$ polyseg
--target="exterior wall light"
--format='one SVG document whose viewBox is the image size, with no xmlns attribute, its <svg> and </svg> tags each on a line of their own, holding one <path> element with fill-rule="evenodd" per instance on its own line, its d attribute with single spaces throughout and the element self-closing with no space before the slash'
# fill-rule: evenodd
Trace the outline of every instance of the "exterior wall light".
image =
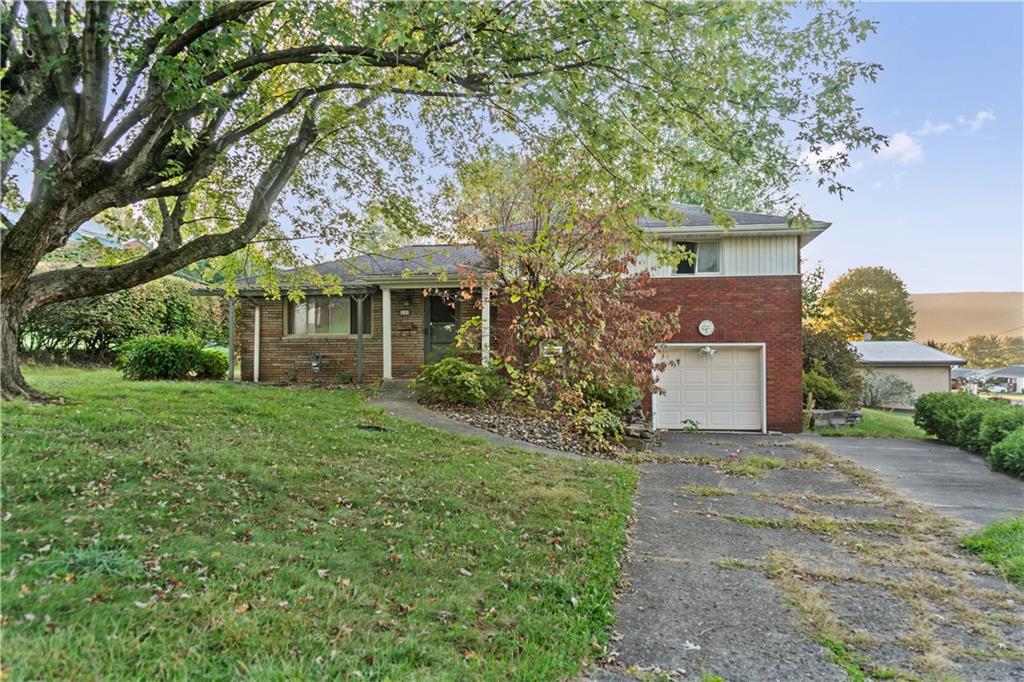
<svg viewBox="0 0 1024 682">
<path fill-rule="evenodd" d="M 704 346 L 699 349 L 699 356 L 709 358 L 713 356 L 717 351 L 709 346 Z"/>
</svg>

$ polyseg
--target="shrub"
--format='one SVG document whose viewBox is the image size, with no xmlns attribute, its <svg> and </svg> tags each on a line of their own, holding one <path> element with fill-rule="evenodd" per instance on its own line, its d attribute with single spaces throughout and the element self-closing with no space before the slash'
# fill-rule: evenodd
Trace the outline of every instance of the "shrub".
<svg viewBox="0 0 1024 682">
<path fill-rule="evenodd" d="M 587 446 L 597 451 L 606 450 L 614 443 L 620 440 L 624 430 L 621 418 L 599 402 L 592 402 L 572 413 L 571 422 L 573 430 L 582 437 Z"/>
<path fill-rule="evenodd" d="M 1010 405 L 1003 405 L 989 411 L 984 416 L 980 425 L 980 452 L 989 453 L 993 447 L 1011 433 L 1024 426 L 1024 409 Z"/>
<path fill-rule="evenodd" d="M 803 325 L 803 367 L 806 372 L 814 371 L 834 380 L 849 398 L 853 399 L 860 395 L 862 380 L 858 354 L 840 332 L 830 327 L 822 319 Z"/>
<path fill-rule="evenodd" d="M 980 429 L 983 418 L 993 410 L 993 403 L 983 400 L 979 400 L 966 407 L 960 414 L 956 422 L 956 432 L 951 442 L 964 450 L 984 454 L 980 438 Z"/>
<path fill-rule="evenodd" d="M 228 359 L 226 355 L 216 350 L 204 349 L 198 355 L 196 359 L 195 372 L 197 378 L 203 379 L 224 380 L 228 369 Z"/>
<path fill-rule="evenodd" d="M 585 398 L 590 402 L 597 402 L 615 415 L 621 418 L 629 414 L 634 404 L 642 399 L 640 392 L 635 386 L 606 386 L 604 387 L 590 387 L 584 391 Z"/>
<path fill-rule="evenodd" d="M 166 277 L 134 288 L 102 296 L 82 298 L 43 307 L 29 314 L 21 324 L 20 346 L 23 350 L 67 354 L 73 351 L 83 352 L 95 357 L 108 356 L 132 338 L 148 335 L 194 335 L 204 342 L 222 342 L 226 336 L 219 301 L 215 299 L 191 296 L 192 285 L 179 277 Z"/>
<path fill-rule="evenodd" d="M 497 369 L 468 362 L 457 357 L 448 356 L 433 364 L 424 366 L 412 386 L 419 395 L 428 399 L 453 404 L 480 406 L 492 399 L 503 396 L 507 389 Z"/>
<path fill-rule="evenodd" d="M 1024 478 L 1024 425 L 1007 434 L 1001 441 L 993 445 L 987 456 L 987 460 L 991 469 L 1007 471 Z"/>
<path fill-rule="evenodd" d="M 126 379 L 137 380 L 186 379 L 199 365 L 199 358 L 202 352 L 198 341 L 172 336 L 152 336 L 150 337 L 138 337 L 124 344 L 118 358 L 118 366 Z"/>
<path fill-rule="evenodd" d="M 804 404 L 808 405 L 808 396 L 813 394 L 814 400 L 814 406 L 818 409 L 841 409 L 849 403 L 849 396 L 836 381 L 814 370 L 803 373 L 803 394 Z"/>
<path fill-rule="evenodd" d="M 914 418 L 914 423 L 943 442 L 956 444 L 960 419 L 973 407 L 986 401 L 976 396 L 959 392 L 949 393 L 930 393 L 920 396 L 916 402 Z"/>
<path fill-rule="evenodd" d="M 914 393 L 913 384 L 895 375 L 883 372 L 866 371 L 863 375 L 863 383 L 861 393 L 861 404 L 870 407 L 877 407 L 897 405 L 908 405 L 912 402 Z"/>
</svg>

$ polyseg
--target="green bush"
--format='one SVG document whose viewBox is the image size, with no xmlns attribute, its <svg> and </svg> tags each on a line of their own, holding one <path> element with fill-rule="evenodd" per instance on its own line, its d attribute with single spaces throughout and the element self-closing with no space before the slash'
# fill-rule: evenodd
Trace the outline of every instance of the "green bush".
<svg viewBox="0 0 1024 682">
<path fill-rule="evenodd" d="M 920 396 L 917 400 L 915 406 L 914 423 L 943 442 L 954 444 L 958 443 L 958 436 L 961 418 L 965 416 L 971 409 L 986 401 L 976 396 L 959 392 L 948 393 L 930 393 Z"/>
<path fill-rule="evenodd" d="M 573 430 L 581 436 L 586 446 L 598 451 L 606 450 L 621 439 L 624 429 L 621 418 L 599 402 L 592 402 L 579 409 L 572 411 L 570 420 Z"/>
<path fill-rule="evenodd" d="M 815 409 L 841 409 L 849 405 L 849 396 L 836 381 L 814 370 L 803 372 L 803 399 L 806 406 L 809 393 L 814 395 Z"/>
<path fill-rule="evenodd" d="M 214 350 L 208 349 L 204 349 L 197 355 L 195 370 L 196 378 L 203 379 L 223 380 L 226 376 L 228 368 L 228 358 L 224 353 Z"/>
<path fill-rule="evenodd" d="M 153 336 L 149 337 L 138 337 L 124 344 L 118 357 L 118 366 L 126 379 L 137 380 L 185 379 L 198 368 L 202 351 L 199 341 L 172 336 Z"/>
<path fill-rule="evenodd" d="M 634 404 L 642 399 L 638 389 L 632 386 L 608 386 L 606 387 L 590 387 L 584 391 L 585 398 L 590 402 L 597 402 L 618 417 L 623 417 L 629 414 Z"/>
<path fill-rule="evenodd" d="M 987 461 L 992 469 L 1006 471 L 1024 478 L 1024 425 L 1007 434 L 1000 442 L 993 445 L 987 456 Z"/>
<path fill-rule="evenodd" d="M 1024 426 L 1024 408 L 1008 405 L 1004 405 L 997 409 L 990 410 L 983 418 L 980 425 L 980 452 L 989 453 L 994 446 L 1002 441 L 1011 433 Z"/>
<path fill-rule="evenodd" d="M 475 406 L 483 405 L 490 400 L 504 396 L 508 390 L 498 371 L 493 367 L 485 367 L 476 363 L 471 363 L 454 356 L 448 356 L 430 365 L 424 365 L 412 386 L 421 397 L 446 403 Z"/>
<path fill-rule="evenodd" d="M 217 299 L 191 296 L 192 284 L 173 275 L 137 287 L 102 296 L 78 299 L 43 307 L 26 316 L 21 325 L 20 349 L 32 352 L 40 351 L 67 355 L 72 352 L 79 352 L 98 357 L 108 356 L 132 338 L 149 335 L 193 335 L 203 342 L 223 342 L 226 335 L 220 303 Z"/>
<path fill-rule="evenodd" d="M 980 430 L 982 421 L 993 409 L 993 403 L 983 400 L 979 400 L 968 406 L 960 414 L 956 422 L 956 434 L 951 442 L 957 446 L 967 451 L 985 454 L 980 437 Z"/>
</svg>

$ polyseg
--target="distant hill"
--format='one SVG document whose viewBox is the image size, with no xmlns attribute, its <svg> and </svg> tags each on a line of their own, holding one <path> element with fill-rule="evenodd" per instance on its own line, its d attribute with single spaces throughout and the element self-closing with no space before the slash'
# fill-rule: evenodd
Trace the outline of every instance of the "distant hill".
<svg viewBox="0 0 1024 682">
<path fill-rule="evenodd" d="M 947 293 L 911 294 L 910 297 L 916 312 L 916 340 L 923 342 L 930 340 L 941 342 L 959 341 L 973 335 L 1019 336 L 1024 334 L 1024 292 L 951 292 Z"/>
</svg>

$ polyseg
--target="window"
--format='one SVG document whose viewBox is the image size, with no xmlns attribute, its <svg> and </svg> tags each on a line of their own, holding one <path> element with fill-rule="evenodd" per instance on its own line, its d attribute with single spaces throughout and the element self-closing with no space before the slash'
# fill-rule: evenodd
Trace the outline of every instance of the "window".
<svg viewBox="0 0 1024 682">
<path fill-rule="evenodd" d="M 687 251 L 695 255 L 694 259 L 684 258 L 678 263 L 675 274 L 695 274 L 716 273 L 720 272 L 720 241 L 703 241 L 701 242 L 677 242 L 676 245 L 684 247 Z"/>
<path fill-rule="evenodd" d="M 357 302 L 349 297 L 307 296 L 301 303 L 288 302 L 288 333 L 292 335 L 355 335 L 357 331 Z M 363 302 L 363 334 L 371 335 L 371 298 L 367 297 Z"/>
</svg>

